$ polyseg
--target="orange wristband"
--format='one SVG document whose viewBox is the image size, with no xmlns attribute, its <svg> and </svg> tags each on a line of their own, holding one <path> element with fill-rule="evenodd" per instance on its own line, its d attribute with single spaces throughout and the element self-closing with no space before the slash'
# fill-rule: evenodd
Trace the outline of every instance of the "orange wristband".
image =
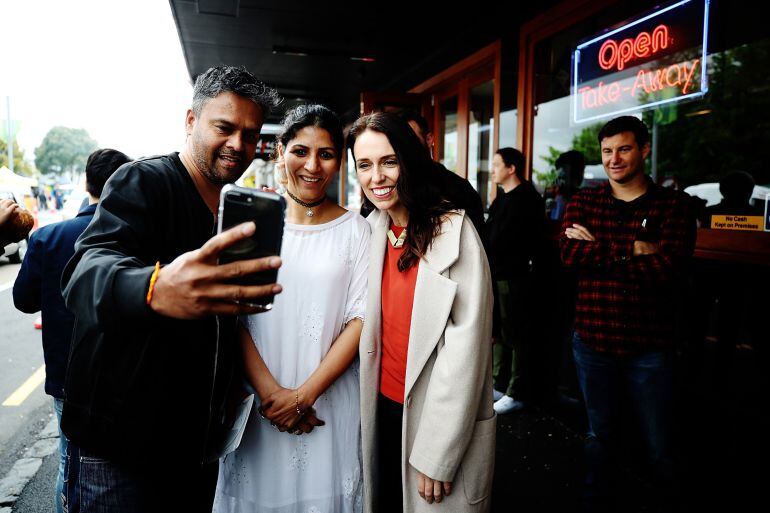
<svg viewBox="0 0 770 513">
<path fill-rule="evenodd" d="M 150 305 L 152 298 L 156 281 L 159 273 L 160 267 L 160 263 L 158 260 L 155 265 L 154 271 L 150 279 L 149 287 L 146 298 L 146 305 Z"/>
</svg>

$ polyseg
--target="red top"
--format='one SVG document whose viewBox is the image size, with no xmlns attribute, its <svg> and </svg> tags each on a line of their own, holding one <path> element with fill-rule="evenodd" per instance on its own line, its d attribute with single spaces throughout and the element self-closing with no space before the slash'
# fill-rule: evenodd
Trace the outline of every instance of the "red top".
<svg viewBox="0 0 770 513">
<path fill-rule="evenodd" d="M 418 264 L 400 273 L 397 266 L 404 248 L 395 248 L 388 240 L 383 269 L 381 293 L 382 309 L 382 352 L 380 382 L 380 391 L 385 397 L 402 404 L 404 403 L 405 381 L 409 337 L 414 294 L 418 269 Z M 390 224 L 396 237 L 400 236 L 404 228 Z"/>
</svg>

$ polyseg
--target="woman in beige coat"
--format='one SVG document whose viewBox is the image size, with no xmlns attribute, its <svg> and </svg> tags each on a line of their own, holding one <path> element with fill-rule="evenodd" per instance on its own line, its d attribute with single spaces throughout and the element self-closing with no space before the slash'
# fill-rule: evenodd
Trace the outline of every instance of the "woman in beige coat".
<svg viewBox="0 0 770 513">
<path fill-rule="evenodd" d="M 360 341 L 361 410 L 365 512 L 489 512 L 494 459 L 495 431 L 491 375 L 491 347 L 492 293 L 488 263 L 478 234 L 463 212 L 453 210 L 436 188 L 429 156 L 407 124 L 389 113 L 377 113 L 360 118 L 351 129 L 347 142 L 355 160 L 358 178 L 366 197 L 377 209 L 367 218 L 372 225 L 366 322 Z"/>
</svg>

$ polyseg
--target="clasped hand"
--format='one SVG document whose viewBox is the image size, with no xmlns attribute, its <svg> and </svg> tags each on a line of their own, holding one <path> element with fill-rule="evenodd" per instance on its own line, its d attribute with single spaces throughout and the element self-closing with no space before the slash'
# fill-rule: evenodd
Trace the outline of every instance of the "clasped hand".
<svg viewBox="0 0 770 513">
<path fill-rule="evenodd" d="M 303 395 L 298 389 L 289 389 L 280 387 L 263 399 L 259 411 L 262 416 L 270 421 L 272 425 L 282 432 L 287 432 L 299 435 L 309 433 L 316 427 L 325 425 L 324 421 L 318 418 L 310 400 Z"/>
</svg>

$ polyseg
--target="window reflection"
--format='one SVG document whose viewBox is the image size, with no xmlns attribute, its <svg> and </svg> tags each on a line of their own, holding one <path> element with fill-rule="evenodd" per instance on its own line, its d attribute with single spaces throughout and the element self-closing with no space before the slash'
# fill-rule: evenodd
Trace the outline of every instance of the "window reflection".
<svg viewBox="0 0 770 513">
<path fill-rule="evenodd" d="M 493 132 L 494 117 L 494 81 L 489 81 L 471 89 L 470 94 L 469 147 L 468 173 L 467 178 L 480 195 L 485 210 L 489 204 L 489 176 L 492 153 L 491 137 Z"/>
<path fill-rule="evenodd" d="M 457 98 L 453 97 L 442 102 L 441 105 L 443 132 L 443 149 L 440 161 L 447 169 L 457 173 L 458 140 L 457 123 Z"/>
</svg>

